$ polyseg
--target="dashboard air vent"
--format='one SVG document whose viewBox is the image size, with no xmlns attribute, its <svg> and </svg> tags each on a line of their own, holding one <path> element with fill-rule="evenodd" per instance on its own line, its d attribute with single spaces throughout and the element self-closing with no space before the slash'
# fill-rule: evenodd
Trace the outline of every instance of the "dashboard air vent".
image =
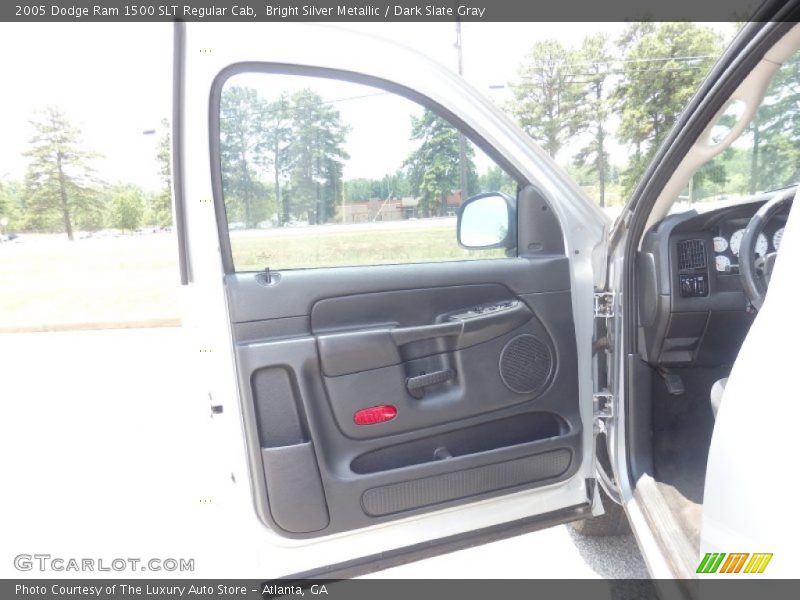
<svg viewBox="0 0 800 600">
<path fill-rule="evenodd" d="M 678 243 L 678 266 L 680 270 L 695 269 L 699 269 L 706 268 L 707 264 L 705 246 L 703 239 L 695 239 L 691 240 L 683 240 Z"/>
</svg>

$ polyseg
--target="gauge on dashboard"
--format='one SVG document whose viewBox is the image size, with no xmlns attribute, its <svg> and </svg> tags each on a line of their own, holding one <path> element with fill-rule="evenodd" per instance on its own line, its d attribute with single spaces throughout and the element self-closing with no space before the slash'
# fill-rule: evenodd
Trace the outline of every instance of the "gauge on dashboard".
<svg viewBox="0 0 800 600">
<path fill-rule="evenodd" d="M 780 245 L 785 228 L 781 226 L 773 235 L 772 241 L 775 251 L 779 251 Z"/>
<path fill-rule="evenodd" d="M 731 261 L 726 255 L 720 255 L 715 258 L 715 267 L 718 272 L 727 272 L 731 270 Z"/>
<path fill-rule="evenodd" d="M 739 229 L 732 234 L 730 240 L 730 247 L 731 251 L 735 256 L 739 256 L 740 245 L 746 229 Z M 768 246 L 768 242 L 766 237 L 763 233 L 758 235 L 755 251 L 757 255 L 762 257 L 767 254 Z"/>
<path fill-rule="evenodd" d="M 728 241 L 724 237 L 718 236 L 713 238 L 713 245 L 715 253 L 720 253 L 725 252 L 728 248 Z"/>
</svg>

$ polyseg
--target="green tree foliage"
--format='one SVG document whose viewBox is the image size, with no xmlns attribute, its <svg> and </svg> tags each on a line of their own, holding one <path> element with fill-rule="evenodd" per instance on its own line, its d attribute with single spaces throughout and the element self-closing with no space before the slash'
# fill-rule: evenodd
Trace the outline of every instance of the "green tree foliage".
<svg viewBox="0 0 800 600">
<path fill-rule="evenodd" d="M 159 140 L 156 159 L 159 166 L 159 174 L 163 184 L 163 189 L 148 202 L 147 222 L 153 226 L 162 227 L 172 224 L 172 190 L 171 167 L 171 148 L 170 121 L 164 117 L 161 121 L 161 136 Z"/>
<path fill-rule="evenodd" d="M 0 180 L 0 218 L 5 217 L 7 218 L 10 211 L 11 203 L 10 194 L 6 190 L 6 184 Z"/>
<path fill-rule="evenodd" d="M 145 197 L 141 189 L 134 185 L 115 186 L 110 191 L 110 196 L 108 220 L 109 225 L 124 232 L 134 231 L 142 225 L 145 214 Z"/>
<path fill-rule="evenodd" d="M 701 168 L 693 176 L 688 192 L 691 201 L 722 195 L 737 194 L 741 195 L 777 189 L 798 182 L 800 178 L 800 56 L 795 55 L 780 67 L 766 92 L 765 96 L 748 128 L 734 144 Z M 723 131 L 735 124 L 731 114 L 724 114 L 717 122 Z"/>
<path fill-rule="evenodd" d="M 8 218 L 11 222 L 11 214 L 15 204 L 11 189 L 11 184 L 0 180 L 0 218 Z"/>
<path fill-rule="evenodd" d="M 779 185 L 792 183 L 800 180 L 800 55 L 794 54 L 777 72 L 751 124 L 749 133 L 752 138 L 750 153 L 750 193 L 772 189 Z"/>
<path fill-rule="evenodd" d="M 404 164 L 408 169 L 412 192 L 421 197 L 420 208 L 424 217 L 434 214 L 443 214 L 447 196 L 460 187 L 460 161 L 459 132 L 445 120 L 426 110 L 421 117 L 411 116 L 412 124 L 411 139 L 417 141 L 419 145 L 406 160 Z M 477 179 L 473 159 L 474 149 L 468 143 L 466 153 L 468 178 L 473 182 L 470 187 L 476 187 Z"/>
<path fill-rule="evenodd" d="M 248 229 L 275 215 L 280 223 L 287 223 L 294 218 L 304 218 L 315 223 L 325 223 L 335 216 L 336 205 L 343 199 L 343 163 L 348 157 L 343 148 L 348 129 L 341 121 L 339 112 L 312 90 L 303 89 L 290 96 L 283 95 L 273 102 L 264 101 L 255 89 L 237 86 L 226 89 L 222 96 L 220 120 L 222 176 L 229 223 L 242 222 Z"/>
<path fill-rule="evenodd" d="M 577 129 L 576 119 L 582 96 L 582 84 L 578 83 L 581 77 L 575 68 L 575 63 L 580 59 L 579 53 L 568 49 L 556 40 L 545 40 L 534 44 L 528 56 L 519 69 L 519 81 L 512 85 L 513 98 L 509 111 L 516 117 L 521 127 L 554 159 L 566 141 Z"/>
<path fill-rule="evenodd" d="M 229 222 L 243 221 L 246 227 L 251 228 L 273 211 L 267 194 L 267 190 L 261 180 L 264 174 L 267 160 L 263 116 L 267 109 L 264 102 L 254 89 L 237 86 L 226 88 L 222 95 L 220 110 L 220 147 L 222 176 L 225 193 L 225 202 Z"/>
<path fill-rule="evenodd" d="M 366 178 L 355 178 L 344 182 L 344 197 L 345 201 L 356 202 L 365 201 L 371 198 L 376 198 L 381 197 L 381 189 L 379 180 Z"/>
<path fill-rule="evenodd" d="M 26 200 L 24 186 L 18 182 L 14 181 L 0 182 L 0 218 L 4 218 L 8 219 L 8 223 L 5 229 L 4 233 L 19 231 L 25 229 L 25 217 L 27 213 Z"/>
<path fill-rule="evenodd" d="M 353 202 L 364 201 L 374 198 L 386 199 L 408 197 L 411 193 L 411 187 L 406 174 L 403 170 L 398 170 L 394 173 L 385 175 L 380 179 L 357 178 L 344 182 L 344 200 Z"/>
<path fill-rule="evenodd" d="M 384 198 L 394 197 L 401 198 L 411 195 L 411 186 L 406 173 L 402 169 L 398 169 L 393 173 L 384 175 L 380 182 L 380 186 L 379 197 Z"/>
<path fill-rule="evenodd" d="M 71 241 L 74 237 L 75 222 L 94 223 L 102 209 L 97 198 L 94 174 L 89 162 L 96 156 L 81 148 L 80 133 L 57 108 L 51 106 L 42 111 L 31 121 L 34 131 L 28 150 L 23 154 L 30 159 L 25 178 L 26 208 L 26 228 L 65 232 Z"/>
<path fill-rule="evenodd" d="M 726 188 L 728 181 L 728 174 L 726 166 L 725 159 L 717 161 L 712 161 L 701 166 L 693 176 L 690 183 L 688 194 L 690 201 L 693 202 L 697 199 L 710 195 L 712 190 Z M 730 149 L 725 151 L 730 152 L 729 157 L 733 155 L 733 151 Z"/>
<path fill-rule="evenodd" d="M 341 122 L 340 113 L 322 99 L 320 95 L 309 89 L 297 91 L 291 98 L 293 116 L 291 142 L 287 150 L 291 167 L 289 192 L 293 209 L 299 214 L 305 214 L 312 223 L 325 223 L 334 217 L 336 205 L 341 202 L 343 191 L 342 177 L 344 160 L 349 158 L 343 147 L 349 128 Z"/>
<path fill-rule="evenodd" d="M 588 132 L 591 136 L 590 141 L 580 149 L 574 158 L 575 166 L 588 166 L 587 171 L 596 175 L 599 191 L 599 206 L 605 206 L 605 189 L 610 169 L 607 147 L 609 108 L 609 80 L 612 74 L 611 66 L 613 59 L 607 36 L 603 34 L 597 34 L 584 39 L 578 56 L 580 63 L 575 67 L 583 72 L 581 83 L 582 87 L 580 103 L 576 110 L 574 132 Z"/>
<path fill-rule="evenodd" d="M 512 196 L 516 196 L 516 189 L 517 185 L 507 173 L 503 169 L 496 165 L 491 165 L 487 171 L 478 178 L 478 192 L 482 193 L 500 191 L 508 194 Z"/>
<path fill-rule="evenodd" d="M 721 37 L 708 27 L 686 22 L 631 25 L 621 39 L 620 44 L 625 53 L 621 80 L 614 94 L 620 116 L 620 122 L 617 134 L 619 140 L 632 146 L 634 151 L 624 175 L 624 186 L 629 192 L 634 187 L 646 165 L 673 125 L 678 115 L 693 95 L 721 50 Z"/>
</svg>

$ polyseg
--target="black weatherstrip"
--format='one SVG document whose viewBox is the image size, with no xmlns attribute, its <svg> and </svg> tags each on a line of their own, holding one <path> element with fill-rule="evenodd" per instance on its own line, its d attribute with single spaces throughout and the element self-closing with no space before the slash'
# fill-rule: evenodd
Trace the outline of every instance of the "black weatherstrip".
<svg viewBox="0 0 800 600">
<path fill-rule="evenodd" d="M 175 226 L 178 243 L 178 253 L 181 285 L 186 285 L 192 280 L 187 248 L 187 227 L 185 216 L 184 178 L 185 174 L 182 146 L 183 142 L 184 116 L 185 36 L 185 23 L 175 21 L 174 27 L 173 50 L 173 95 L 172 118 L 172 180 L 174 215 Z"/>
</svg>

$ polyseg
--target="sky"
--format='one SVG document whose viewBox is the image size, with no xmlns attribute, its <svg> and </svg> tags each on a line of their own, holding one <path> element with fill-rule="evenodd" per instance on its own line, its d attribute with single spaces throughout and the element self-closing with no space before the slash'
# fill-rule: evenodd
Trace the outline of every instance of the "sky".
<svg viewBox="0 0 800 600">
<path fill-rule="evenodd" d="M 170 36 L 172 29 L 170 24 L 117 24 L 1 23 L 0 28 L 0 74 L 4 83 L 0 103 L 0 178 L 22 178 L 27 160 L 21 156 L 32 133 L 29 121 L 37 110 L 51 104 L 59 107 L 80 130 L 86 147 L 104 156 L 96 163 L 98 174 L 107 182 L 134 182 L 150 190 L 159 190 L 158 169 L 155 160 L 157 137 L 142 135 L 143 130 L 157 127 L 161 118 L 169 116 L 171 83 Z"/>
<path fill-rule="evenodd" d="M 108 183 L 132 182 L 152 192 L 161 188 L 155 157 L 158 135 L 143 135 L 144 131 L 158 129 L 161 119 L 170 115 L 172 25 L 167 23 L 68 23 L 0 23 L 0 74 L 4 83 L 0 101 L 0 179 L 22 179 L 27 162 L 22 154 L 32 133 L 29 121 L 37 109 L 51 104 L 58 106 L 81 131 L 85 146 L 103 156 L 95 163 L 100 177 Z M 508 97 L 508 85 L 533 42 L 552 37 L 575 47 L 584 36 L 606 30 L 613 39 L 626 27 L 624 23 L 463 23 L 462 28 L 464 78 L 499 104 Z M 356 23 L 337 25 L 348 30 L 367 32 L 414 48 L 455 71 L 457 67 L 454 23 Z M 623 156 L 626 149 L 612 146 L 612 156 Z M 368 143 L 352 141 L 351 154 Z M 366 176 L 366 172 L 344 173 L 348 176 Z M 366 123 L 353 129 L 370 129 Z"/>
</svg>

